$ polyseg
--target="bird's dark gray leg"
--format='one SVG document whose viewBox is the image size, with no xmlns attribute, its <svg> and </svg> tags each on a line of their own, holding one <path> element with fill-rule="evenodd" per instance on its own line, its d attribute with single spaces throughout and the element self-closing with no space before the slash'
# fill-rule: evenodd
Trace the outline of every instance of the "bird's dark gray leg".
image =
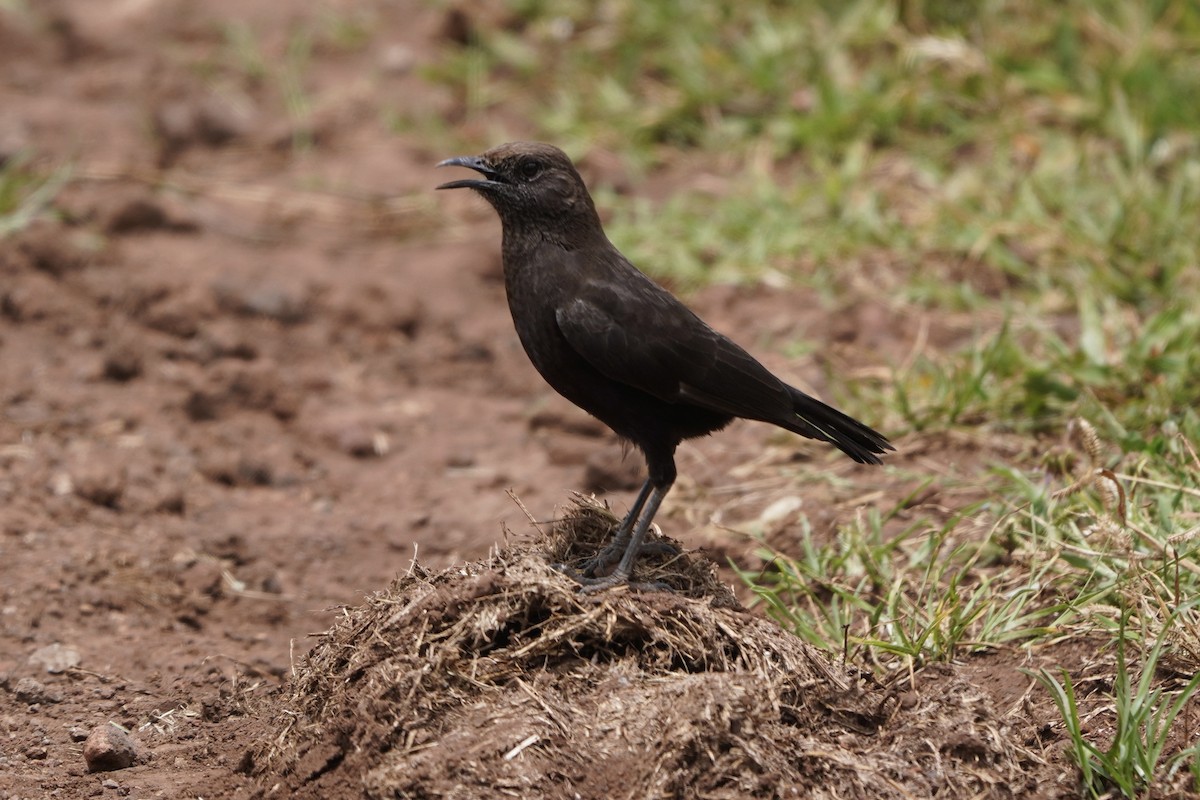
<svg viewBox="0 0 1200 800">
<path fill-rule="evenodd" d="M 597 571 L 607 567 L 624 554 L 628 546 L 633 530 L 652 488 L 652 482 L 648 479 L 643 485 L 626 516 L 621 522 L 613 538 L 603 549 L 584 564 L 580 573 L 587 577 L 593 577 Z M 678 550 L 673 546 L 665 542 L 642 543 L 641 553 L 665 553 L 671 555 L 678 555 Z"/>
<path fill-rule="evenodd" d="M 637 584 L 630 582 L 634 563 L 642 548 L 645 537 L 650 525 L 671 485 L 652 486 L 645 509 L 633 530 L 619 564 L 610 575 L 600 578 L 586 578 L 582 580 L 583 591 L 591 593 L 622 584 L 628 583 L 635 588 L 663 590 L 670 587 L 660 583 Z"/>
</svg>

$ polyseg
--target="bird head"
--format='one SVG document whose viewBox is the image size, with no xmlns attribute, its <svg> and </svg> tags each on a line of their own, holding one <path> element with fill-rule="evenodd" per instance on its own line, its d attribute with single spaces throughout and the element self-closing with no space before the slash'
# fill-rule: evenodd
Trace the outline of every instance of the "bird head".
<svg viewBox="0 0 1200 800">
<path fill-rule="evenodd" d="M 582 179 L 566 153 L 551 145 L 533 142 L 514 142 L 501 145 L 476 156 L 461 156 L 443 160 L 438 166 L 461 166 L 477 171 L 483 177 L 454 180 L 440 185 L 437 189 L 469 188 L 481 195 L 496 209 L 507 233 L 520 228 L 532 228 L 546 236 L 601 227 L 593 203 Z"/>
</svg>

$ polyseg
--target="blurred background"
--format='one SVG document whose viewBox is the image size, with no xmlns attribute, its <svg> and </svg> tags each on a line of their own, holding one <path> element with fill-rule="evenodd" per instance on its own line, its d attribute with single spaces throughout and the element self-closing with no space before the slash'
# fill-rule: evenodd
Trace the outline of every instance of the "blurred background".
<svg viewBox="0 0 1200 800">
<path fill-rule="evenodd" d="M 579 162 L 615 243 L 636 263 L 781 374 L 888 434 L 900 449 L 883 470 L 858 469 L 811 443 L 748 423 L 680 449 L 680 480 L 659 521 L 667 533 L 714 556 L 744 599 L 807 639 L 884 676 L 950 662 L 1006 708 L 1026 706 L 1014 722 L 1065 790 L 1093 793 L 1196 786 L 1195 727 L 1160 726 L 1162 747 L 1137 765 L 1111 757 L 1124 658 L 1151 666 L 1145 690 L 1191 710 L 1200 639 L 1193 601 L 1200 586 L 1200 415 L 1200 5 L 1190 0 L 739 2 L 562 2 L 0 0 L 0 653 L 0 671 L 24 669 L 26 651 L 50 642 L 70 643 L 88 670 L 127 677 L 151 698 L 208 696 L 239 675 L 269 683 L 286 676 L 292 639 L 328 625 L 330 605 L 356 602 L 419 559 L 431 569 L 483 556 L 494 544 L 533 537 L 525 513 L 550 521 L 574 490 L 604 494 L 622 512 L 643 467 L 607 430 L 550 393 L 523 358 L 505 308 L 495 214 L 477 197 L 434 194 L 437 161 L 523 137 L 555 142 Z M 1089 677 L 1073 712 L 1057 666 Z M 68 694 L 55 723 L 91 696 Z M 149 711 L 149 699 L 124 711 L 135 726 Z M 1047 668 L 1038 686 L 1017 667 Z"/>
</svg>

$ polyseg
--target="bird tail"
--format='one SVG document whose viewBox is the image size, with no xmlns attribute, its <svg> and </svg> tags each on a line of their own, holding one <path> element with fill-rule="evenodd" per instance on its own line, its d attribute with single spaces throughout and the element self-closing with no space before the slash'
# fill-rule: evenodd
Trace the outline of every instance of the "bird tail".
<svg viewBox="0 0 1200 800">
<path fill-rule="evenodd" d="M 880 464 L 879 454 L 895 449 L 883 435 L 848 415 L 788 385 L 795 417 L 777 424 L 803 436 L 833 444 L 851 458 L 859 463 Z"/>
</svg>

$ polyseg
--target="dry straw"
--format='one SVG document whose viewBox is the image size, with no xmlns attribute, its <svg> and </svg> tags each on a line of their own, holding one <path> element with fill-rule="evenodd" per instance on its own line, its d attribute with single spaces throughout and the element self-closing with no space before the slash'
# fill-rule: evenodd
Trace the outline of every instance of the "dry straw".
<svg viewBox="0 0 1200 800">
<path fill-rule="evenodd" d="M 319 797 L 726 798 L 825 797 L 862 798 L 1018 796 L 1033 755 L 1009 739 L 1008 727 L 987 699 L 947 672 L 901 700 L 866 675 L 840 665 L 769 621 L 745 611 L 716 577 L 712 562 L 693 554 L 646 560 L 644 579 L 669 583 L 676 591 L 640 593 L 620 589 L 588 596 L 551 564 L 576 562 L 595 550 L 617 522 L 601 503 L 581 497 L 546 537 L 532 544 L 504 549 L 485 560 L 431 575 L 418 567 L 343 616 L 298 664 L 290 688 L 275 699 L 279 734 L 256 754 L 256 769 L 269 796 Z"/>
</svg>

